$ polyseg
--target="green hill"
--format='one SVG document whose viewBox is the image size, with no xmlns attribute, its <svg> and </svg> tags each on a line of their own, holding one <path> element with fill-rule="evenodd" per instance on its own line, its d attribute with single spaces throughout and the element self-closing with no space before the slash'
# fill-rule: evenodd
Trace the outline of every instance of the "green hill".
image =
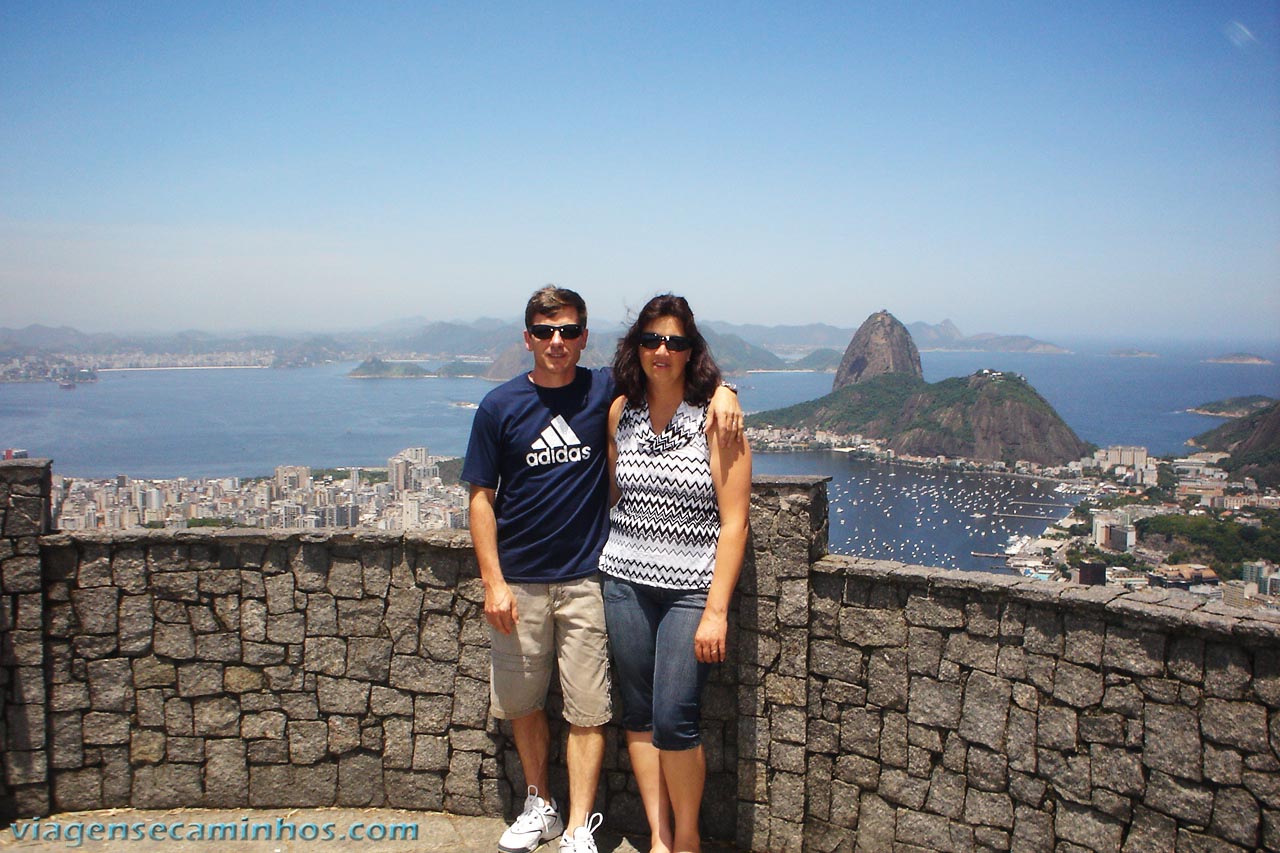
<svg viewBox="0 0 1280 853">
<path fill-rule="evenodd" d="M 906 373 L 890 373 L 844 387 L 822 398 L 749 416 L 748 426 L 801 427 L 862 434 L 887 441 L 897 453 L 922 456 L 941 455 L 1011 463 L 1021 460 L 1052 465 L 1079 459 L 1089 448 L 1022 376 L 985 370 L 964 378 L 952 378 L 931 384 Z"/>
<path fill-rule="evenodd" d="M 1252 477 L 1262 486 L 1280 485 L 1280 402 L 1252 414 L 1232 420 L 1214 429 L 1193 438 L 1191 442 L 1208 450 L 1231 453 L 1231 457 L 1222 464 L 1223 468 L 1240 478 Z"/>
<path fill-rule="evenodd" d="M 404 362 L 390 363 L 376 357 L 371 357 L 349 372 L 348 376 L 354 378 L 419 378 L 433 376 L 431 372 L 416 364 Z"/>
<path fill-rule="evenodd" d="M 798 370 L 828 371 L 833 372 L 839 367 L 842 359 L 842 352 L 832 349 L 822 348 L 813 351 L 802 358 L 787 365 L 791 368 Z"/>
</svg>

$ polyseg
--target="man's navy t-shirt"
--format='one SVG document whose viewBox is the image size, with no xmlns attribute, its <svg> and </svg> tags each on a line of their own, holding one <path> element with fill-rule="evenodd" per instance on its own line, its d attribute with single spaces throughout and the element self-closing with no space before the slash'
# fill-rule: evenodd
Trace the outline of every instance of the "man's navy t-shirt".
<svg viewBox="0 0 1280 853">
<path fill-rule="evenodd" d="M 487 393 L 476 411 L 461 479 L 475 486 L 496 489 L 495 508 L 499 559 L 504 578 L 509 582 L 552 583 L 582 578 L 597 571 L 599 555 L 608 533 L 607 446 L 607 414 L 616 390 L 609 369 L 593 371 L 578 367 L 573 382 L 561 388 L 538 387 L 524 373 Z"/>
</svg>

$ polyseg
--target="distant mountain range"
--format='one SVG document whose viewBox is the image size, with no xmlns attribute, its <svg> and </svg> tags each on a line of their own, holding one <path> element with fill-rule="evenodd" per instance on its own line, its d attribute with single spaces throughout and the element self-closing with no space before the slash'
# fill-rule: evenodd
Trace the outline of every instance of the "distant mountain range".
<svg viewBox="0 0 1280 853">
<path fill-rule="evenodd" d="M 447 361 L 461 359 L 463 370 L 477 370 L 465 365 L 479 359 L 492 363 L 501 374 L 514 349 L 523 352 L 520 324 L 485 317 L 468 323 L 408 318 L 361 330 L 318 334 L 214 334 L 192 329 L 161 335 L 123 335 L 81 332 L 73 328 L 32 325 L 20 329 L 0 328 L 0 359 L 33 355 L 118 355 L 128 353 L 187 356 L 224 352 L 262 351 L 275 367 L 297 367 L 326 362 L 410 354 Z M 855 330 L 821 323 L 792 326 L 737 325 L 706 320 L 700 324 L 722 369 L 731 374 L 756 369 L 830 369 L 831 356 L 816 355 L 813 360 L 789 363 L 786 358 L 796 359 L 824 348 L 843 351 Z M 941 349 L 1036 352 L 1067 352 L 1056 345 L 1027 337 L 987 335 L 964 336 L 949 320 L 935 326 L 917 322 L 908 326 L 922 350 Z M 621 324 L 606 321 L 592 327 L 593 338 L 582 362 L 588 366 L 608 364 L 616 342 L 625 330 Z"/>
<path fill-rule="evenodd" d="M 821 323 L 788 326 L 738 325 L 716 321 L 699 324 L 709 326 L 723 333 L 736 335 L 756 345 L 777 353 L 800 353 L 822 348 L 837 348 L 843 351 L 855 332 L 854 328 L 839 327 Z M 949 319 L 934 325 L 921 322 L 905 324 L 920 351 L 941 350 L 1007 352 L 1068 353 L 1069 350 L 1052 343 L 1021 335 L 999 335 L 988 333 L 966 336 Z"/>
</svg>

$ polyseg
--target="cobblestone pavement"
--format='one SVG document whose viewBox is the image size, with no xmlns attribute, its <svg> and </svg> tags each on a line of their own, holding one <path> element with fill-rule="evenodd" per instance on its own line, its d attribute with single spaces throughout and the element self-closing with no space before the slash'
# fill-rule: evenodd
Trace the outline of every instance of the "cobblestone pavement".
<svg viewBox="0 0 1280 853">
<path fill-rule="evenodd" d="M 31 822 L 19 822 L 0 831 L 0 851 L 109 851 L 123 853 L 165 853 L 169 851 L 233 853 L 301 853 L 327 851 L 358 853 L 493 853 L 506 822 L 501 819 L 382 809 L 312 809 L 222 810 L 184 809 L 157 811 L 117 809 L 61 814 Z M 622 837 L 602 831 L 596 838 L 600 853 L 637 853 L 648 850 L 647 836 Z M 128 828 L 128 839 L 105 840 L 112 825 L 118 834 Z M 557 840 L 543 846 L 538 853 L 559 853 Z M 256 827 L 259 840 L 240 840 Z M 220 838 L 207 838 L 216 824 Z M 92 840 L 87 833 L 94 830 L 103 840 Z M 191 840 L 192 835 L 206 834 L 204 840 Z M 38 827 L 40 841 L 30 838 Z M 234 827 L 236 840 L 226 840 Z"/>
</svg>

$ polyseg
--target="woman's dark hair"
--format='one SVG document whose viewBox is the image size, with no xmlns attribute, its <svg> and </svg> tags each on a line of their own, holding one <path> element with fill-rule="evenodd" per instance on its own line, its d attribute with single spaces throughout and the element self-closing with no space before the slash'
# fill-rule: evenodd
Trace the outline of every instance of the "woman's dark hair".
<svg viewBox="0 0 1280 853">
<path fill-rule="evenodd" d="M 626 397 L 629 403 L 638 406 L 644 402 L 646 382 L 638 354 L 640 337 L 646 326 L 659 318 L 672 317 L 682 324 L 685 336 L 691 340 L 692 346 L 685 371 L 685 401 L 692 405 L 706 405 L 721 383 L 722 376 L 710 352 L 705 339 L 698 330 L 693 314 L 685 298 L 668 293 L 654 297 L 644 306 L 618 345 L 613 362 L 613 373 L 618 392 Z"/>
</svg>

